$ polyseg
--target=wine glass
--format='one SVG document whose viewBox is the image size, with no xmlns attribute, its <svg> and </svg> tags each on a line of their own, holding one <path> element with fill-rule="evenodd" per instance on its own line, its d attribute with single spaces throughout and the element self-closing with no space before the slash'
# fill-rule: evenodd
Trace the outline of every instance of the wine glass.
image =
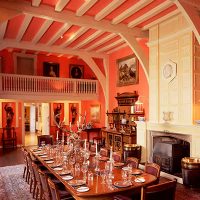
<svg viewBox="0 0 200 200">
<path fill-rule="evenodd" d="M 106 172 L 105 170 L 101 170 L 100 173 L 100 177 L 101 175 L 102 180 L 101 184 L 105 184 Z"/>
<path fill-rule="evenodd" d="M 128 174 L 128 170 L 122 170 L 122 178 L 124 182 L 127 182 Z"/>
<path fill-rule="evenodd" d="M 45 141 L 41 141 L 42 150 L 43 148 L 44 150 L 45 145 Z"/>
<path fill-rule="evenodd" d="M 86 174 L 88 171 L 88 164 L 87 163 L 83 163 L 82 168 L 81 166 L 81 170 L 83 173 L 83 180 L 86 181 Z"/>
</svg>

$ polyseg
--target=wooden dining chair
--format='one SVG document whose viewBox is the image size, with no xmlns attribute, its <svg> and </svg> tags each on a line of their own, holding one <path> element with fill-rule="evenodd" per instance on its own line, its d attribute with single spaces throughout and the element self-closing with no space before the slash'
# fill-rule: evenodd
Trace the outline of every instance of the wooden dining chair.
<svg viewBox="0 0 200 200">
<path fill-rule="evenodd" d="M 43 197 L 42 198 L 46 200 L 51 200 L 51 194 L 49 186 L 47 181 L 48 179 L 48 177 L 46 173 L 39 169 L 38 170 L 38 171 L 42 187 L 43 195 Z"/>
<path fill-rule="evenodd" d="M 24 165 L 23 178 L 25 178 L 26 183 L 28 180 L 28 176 L 29 170 L 27 158 L 28 154 L 27 150 L 24 148 L 22 148 L 24 161 Z"/>
<path fill-rule="evenodd" d="M 154 163 L 150 163 L 146 162 L 145 165 L 144 172 L 148 173 L 149 174 L 154 175 L 156 177 L 156 181 L 153 183 L 155 184 L 159 183 L 160 173 L 160 166 L 158 164 Z"/>
<path fill-rule="evenodd" d="M 174 180 L 170 180 L 170 181 L 158 184 L 146 187 L 142 187 L 141 192 L 141 200 L 175 200 L 175 196 L 177 180 L 176 179 Z"/>
<path fill-rule="evenodd" d="M 38 140 L 38 146 L 41 146 L 41 142 L 44 141 L 46 146 L 46 144 L 49 144 L 53 145 L 53 136 L 51 135 L 39 135 L 41 136 L 37 136 Z"/>
<path fill-rule="evenodd" d="M 139 164 L 139 159 L 138 159 L 134 157 L 128 157 L 126 161 L 127 166 L 128 164 L 132 164 L 130 165 L 134 168 L 138 168 Z"/>
<path fill-rule="evenodd" d="M 43 192 L 40 178 L 39 173 L 39 169 L 38 165 L 33 162 L 32 163 L 33 171 L 35 176 L 36 186 L 36 190 L 35 194 L 36 200 L 39 198 L 39 200 L 42 200 L 43 194 Z"/>
<path fill-rule="evenodd" d="M 33 192 L 33 197 L 35 196 L 36 186 L 36 182 L 35 175 L 33 170 L 32 163 L 34 162 L 31 157 L 30 153 L 28 153 L 27 160 L 29 172 L 28 175 L 29 176 L 28 179 L 28 183 L 30 183 L 30 188 L 30 192 Z M 29 181 L 30 179 L 30 182 Z"/>
<path fill-rule="evenodd" d="M 122 158 L 121 152 L 113 152 L 113 160 L 116 162 L 121 162 Z"/>
<path fill-rule="evenodd" d="M 51 195 L 51 199 L 54 200 L 70 200 L 74 199 L 68 191 L 63 187 L 61 191 L 61 188 L 58 188 L 56 184 L 49 178 L 48 179 L 48 185 L 50 189 Z"/>
</svg>

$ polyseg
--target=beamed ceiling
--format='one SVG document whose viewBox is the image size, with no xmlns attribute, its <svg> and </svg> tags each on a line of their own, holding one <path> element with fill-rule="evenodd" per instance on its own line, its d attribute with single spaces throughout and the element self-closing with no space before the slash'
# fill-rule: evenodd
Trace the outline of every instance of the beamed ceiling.
<svg viewBox="0 0 200 200">
<path fill-rule="evenodd" d="M 142 53 L 138 43 L 148 41 L 148 29 L 152 26 L 179 13 L 180 10 L 174 0 L 87 0 L 0 0 L 0 50 L 7 48 L 10 51 L 16 51 L 26 53 L 52 55 L 69 57 L 82 54 L 89 55 L 93 57 L 102 57 L 122 48 L 127 46 L 131 46 L 134 52 L 137 51 L 140 58 Z M 192 6 L 197 7 L 197 0 L 190 1 Z"/>
</svg>

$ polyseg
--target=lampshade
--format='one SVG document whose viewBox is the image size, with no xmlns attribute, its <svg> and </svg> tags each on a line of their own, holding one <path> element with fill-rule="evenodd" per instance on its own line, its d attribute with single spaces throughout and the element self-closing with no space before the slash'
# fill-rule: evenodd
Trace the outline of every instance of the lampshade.
<svg viewBox="0 0 200 200">
<path fill-rule="evenodd" d="M 143 104 L 139 98 L 138 99 L 135 103 L 136 105 L 140 105 Z"/>
</svg>

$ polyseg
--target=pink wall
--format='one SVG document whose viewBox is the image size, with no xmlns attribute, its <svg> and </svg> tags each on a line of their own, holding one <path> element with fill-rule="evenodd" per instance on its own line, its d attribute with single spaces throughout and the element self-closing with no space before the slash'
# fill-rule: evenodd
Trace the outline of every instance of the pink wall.
<svg viewBox="0 0 200 200">
<path fill-rule="evenodd" d="M 139 83 L 135 85 L 124 86 L 122 87 L 117 87 L 116 82 L 117 84 L 117 66 L 116 62 L 118 58 L 119 59 L 133 54 L 133 51 L 128 47 L 125 48 L 110 55 L 109 60 L 109 72 L 110 70 L 109 77 L 109 111 L 110 113 L 113 109 L 113 108 L 117 107 L 117 101 L 115 98 L 117 95 L 117 93 L 130 92 L 131 92 L 137 91 L 140 97 L 141 95 L 141 101 L 143 102 L 145 111 L 145 116 L 148 120 L 149 105 L 148 107 L 149 91 L 148 82 L 144 73 L 144 71 L 140 64 L 139 67 Z M 145 54 L 148 54 L 148 51 L 147 46 L 145 49 L 145 45 L 144 41 L 140 41 L 142 42 L 140 43 L 142 47 L 145 51 Z"/>
</svg>

